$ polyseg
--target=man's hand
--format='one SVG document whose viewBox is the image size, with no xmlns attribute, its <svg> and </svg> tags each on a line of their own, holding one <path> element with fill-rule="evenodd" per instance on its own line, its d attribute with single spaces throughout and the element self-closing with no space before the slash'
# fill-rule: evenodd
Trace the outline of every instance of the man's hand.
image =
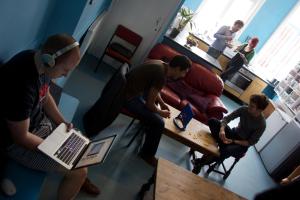
<svg viewBox="0 0 300 200">
<path fill-rule="evenodd" d="M 233 143 L 233 140 L 231 139 L 225 138 L 227 139 L 223 140 L 224 145 L 225 144 L 229 144 Z"/>
<path fill-rule="evenodd" d="M 225 39 L 228 41 L 230 41 L 234 38 L 231 36 L 225 36 Z"/>
<path fill-rule="evenodd" d="M 224 141 L 226 139 L 225 132 L 224 130 L 220 129 L 219 136 L 222 141 Z"/>
<path fill-rule="evenodd" d="M 228 144 L 232 143 L 232 140 L 227 138 L 226 137 L 225 132 L 221 127 L 219 134 L 220 139 L 222 140 L 224 144 Z"/>
<path fill-rule="evenodd" d="M 72 123 L 64 122 L 66 124 L 67 128 L 67 132 L 68 132 L 75 127 L 73 125 Z"/>
<path fill-rule="evenodd" d="M 227 43 L 226 46 L 230 48 L 233 48 L 233 45 L 231 43 Z"/>
<path fill-rule="evenodd" d="M 160 106 L 161 110 L 166 110 L 170 111 L 169 107 L 164 103 L 161 103 Z"/>
<path fill-rule="evenodd" d="M 159 112 L 160 116 L 162 116 L 164 118 L 170 118 L 170 114 L 171 114 L 169 110 L 160 110 Z"/>
</svg>

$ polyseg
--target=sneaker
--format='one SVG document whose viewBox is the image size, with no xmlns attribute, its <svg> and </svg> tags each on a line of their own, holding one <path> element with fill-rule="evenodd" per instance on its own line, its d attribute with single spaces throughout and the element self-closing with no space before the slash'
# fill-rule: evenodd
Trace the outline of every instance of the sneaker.
<svg viewBox="0 0 300 200">
<path fill-rule="evenodd" d="M 197 175 L 198 173 L 199 175 L 201 168 L 204 166 L 202 165 L 194 165 L 194 167 L 192 171 L 193 173 Z"/>
<path fill-rule="evenodd" d="M 199 158 L 191 160 L 191 164 L 192 163 L 194 167 L 192 171 L 194 174 L 199 174 L 202 167 L 204 166 L 203 161 L 201 158 Z"/>
<path fill-rule="evenodd" d="M 86 177 L 85 181 L 81 187 L 81 191 L 85 192 L 86 193 L 91 195 L 96 196 L 100 194 L 100 189 L 95 185 L 87 178 Z"/>
</svg>

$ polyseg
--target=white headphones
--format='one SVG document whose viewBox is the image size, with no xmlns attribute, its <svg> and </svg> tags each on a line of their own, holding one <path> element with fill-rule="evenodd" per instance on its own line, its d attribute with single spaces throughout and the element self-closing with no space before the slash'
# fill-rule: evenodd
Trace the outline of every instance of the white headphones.
<svg viewBox="0 0 300 200">
<path fill-rule="evenodd" d="M 79 44 L 78 42 L 74 42 L 74 43 L 67 46 L 57 51 L 56 53 L 52 54 L 42 54 L 41 56 L 41 60 L 43 64 L 47 67 L 50 67 L 51 68 L 55 66 L 55 59 L 60 56 L 71 50 L 76 47 L 80 45 Z"/>
</svg>

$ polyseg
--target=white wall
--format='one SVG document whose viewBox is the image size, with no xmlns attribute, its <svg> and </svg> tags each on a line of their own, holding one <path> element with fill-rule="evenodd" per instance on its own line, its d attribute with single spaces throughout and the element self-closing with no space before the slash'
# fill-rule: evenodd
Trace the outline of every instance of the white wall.
<svg viewBox="0 0 300 200">
<path fill-rule="evenodd" d="M 125 0 L 113 0 L 110 10 L 107 15 L 106 19 L 100 27 L 96 34 L 95 38 L 90 47 L 88 51 L 91 54 L 99 58 L 102 54 L 111 36 L 115 30 L 118 24 L 122 24 L 143 37 L 143 40 L 132 60 L 132 62 L 134 65 L 143 61 L 143 60 L 149 51 L 156 42 L 162 31 L 173 15 L 178 5 L 180 4 L 181 0 Z"/>
</svg>

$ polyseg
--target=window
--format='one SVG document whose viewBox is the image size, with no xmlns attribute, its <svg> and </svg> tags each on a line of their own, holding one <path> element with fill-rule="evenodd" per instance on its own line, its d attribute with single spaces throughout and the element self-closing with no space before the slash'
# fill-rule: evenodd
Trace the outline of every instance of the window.
<svg viewBox="0 0 300 200">
<path fill-rule="evenodd" d="M 273 34 L 253 60 L 252 65 L 254 70 L 265 77 L 266 79 L 271 80 L 275 79 L 280 80 L 284 79 L 287 75 L 290 70 L 300 61 L 300 26 L 299 22 L 300 10 L 300 3 L 298 3 L 292 11 L 281 24 L 277 30 Z"/>
<path fill-rule="evenodd" d="M 238 20 L 238 19 L 242 20 L 246 24 L 248 24 L 257 11 L 261 6 L 264 2 L 264 0 L 207 0 L 203 0 L 202 4 L 199 7 L 195 13 L 193 20 L 196 24 L 196 28 L 193 31 L 194 33 L 207 35 L 213 39 L 213 35 L 221 26 L 226 25 L 230 26 L 233 25 L 234 21 Z"/>
</svg>

